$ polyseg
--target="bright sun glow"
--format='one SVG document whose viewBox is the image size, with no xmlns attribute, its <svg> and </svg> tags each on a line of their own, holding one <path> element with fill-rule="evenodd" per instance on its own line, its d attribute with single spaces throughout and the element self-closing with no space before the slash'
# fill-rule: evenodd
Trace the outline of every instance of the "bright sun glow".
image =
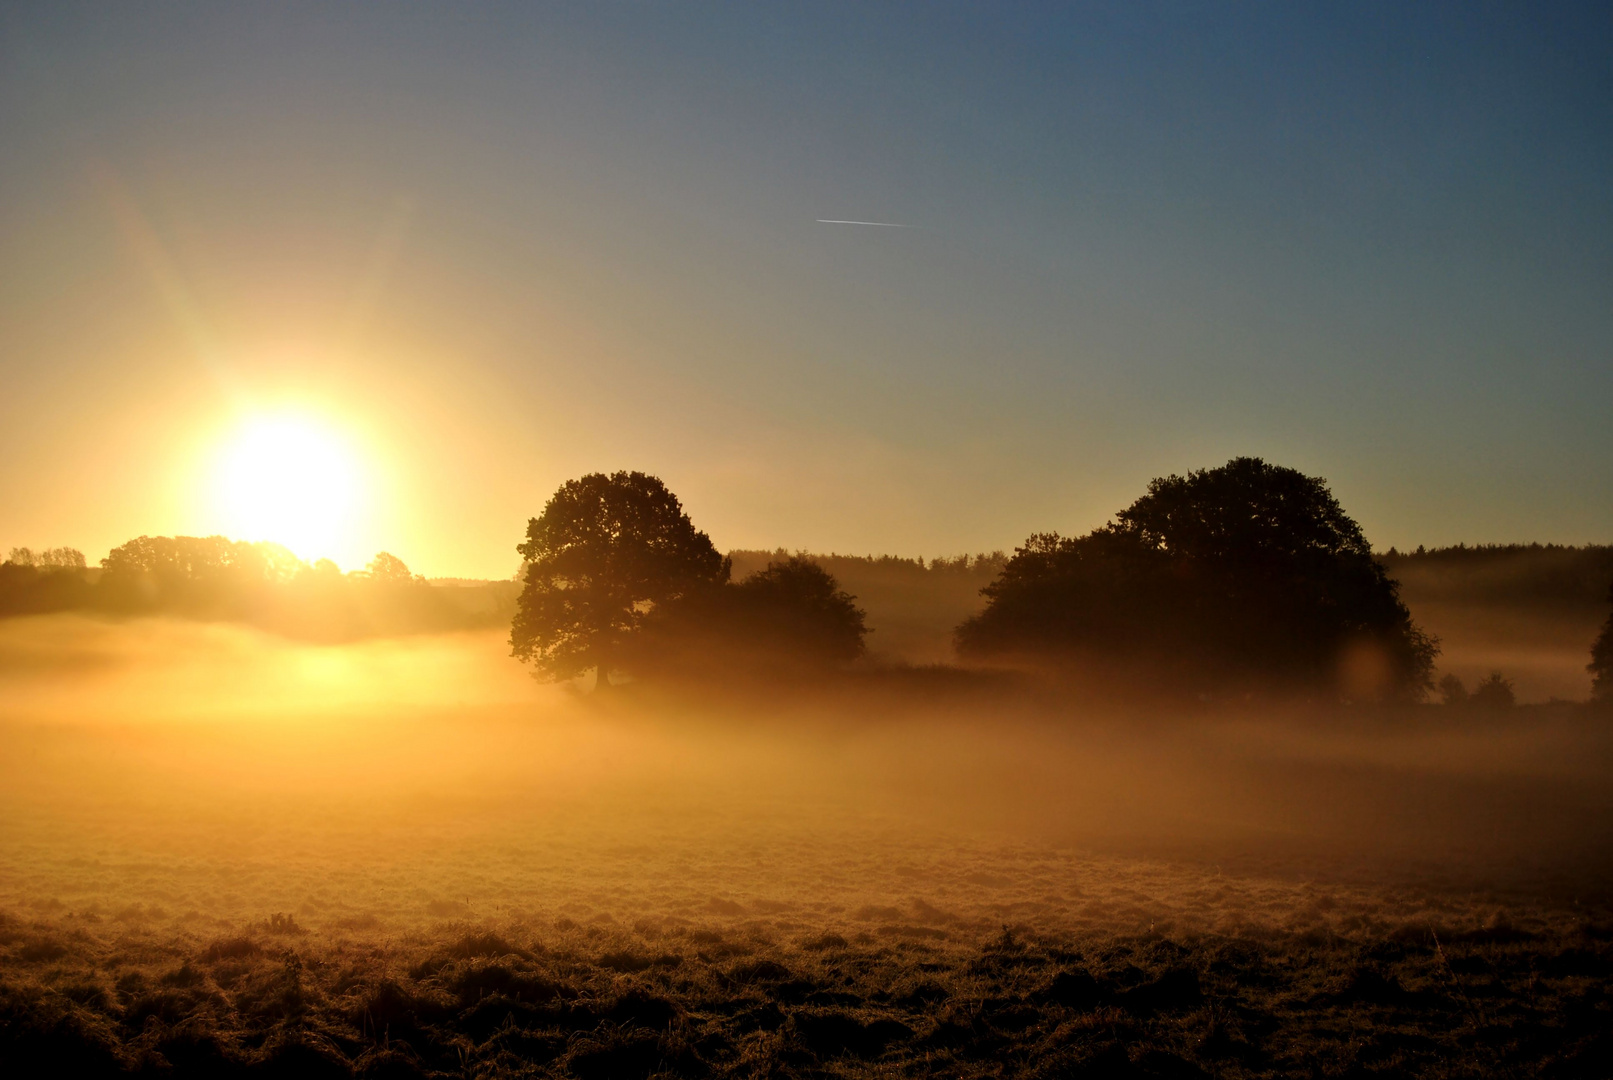
<svg viewBox="0 0 1613 1080">
<path fill-rule="evenodd" d="M 305 560 L 331 556 L 351 546 L 365 491 L 359 457 L 349 443 L 327 425 L 312 417 L 295 414 L 253 417 L 234 433 L 217 458 L 216 492 L 227 534 L 237 539 L 270 540 L 285 545 Z"/>
</svg>

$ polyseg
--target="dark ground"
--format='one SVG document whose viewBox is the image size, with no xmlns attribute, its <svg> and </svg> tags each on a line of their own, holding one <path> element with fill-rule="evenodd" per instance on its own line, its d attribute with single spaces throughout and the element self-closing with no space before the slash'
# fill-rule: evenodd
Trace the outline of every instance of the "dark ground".
<svg viewBox="0 0 1613 1080">
<path fill-rule="evenodd" d="M 295 1076 L 570 1076 L 584 1078 L 747 1076 L 1604 1077 L 1613 1073 L 1613 922 L 1562 912 L 1529 928 L 1497 920 L 1480 927 L 1405 926 L 1385 936 L 1314 933 L 1249 935 L 1067 934 L 971 926 L 921 908 L 860 913 L 859 931 L 779 935 L 731 919 L 722 930 L 681 920 L 580 926 L 565 918 L 547 928 L 455 924 L 391 938 L 356 928 L 313 935 L 283 915 L 229 937 L 203 941 L 144 930 L 141 911 L 90 923 L 70 918 L 6 918 L 0 1002 L 0 1054 L 8 1075 Z"/>
</svg>

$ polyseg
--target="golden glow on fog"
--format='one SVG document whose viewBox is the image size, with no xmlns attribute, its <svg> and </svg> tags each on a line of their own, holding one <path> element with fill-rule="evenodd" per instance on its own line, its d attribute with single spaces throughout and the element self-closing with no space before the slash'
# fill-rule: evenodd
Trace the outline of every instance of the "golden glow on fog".
<svg viewBox="0 0 1613 1080">
<path fill-rule="evenodd" d="M 361 460 L 351 443 L 328 425 L 311 416 L 291 413 L 255 416 L 238 427 L 216 458 L 215 497 L 224 533 L 236 539 L 269 540 L 282 544 L 306 559 L 328 557 L 352 545 L 361 517 L 367 491 Z"/>
</svg>

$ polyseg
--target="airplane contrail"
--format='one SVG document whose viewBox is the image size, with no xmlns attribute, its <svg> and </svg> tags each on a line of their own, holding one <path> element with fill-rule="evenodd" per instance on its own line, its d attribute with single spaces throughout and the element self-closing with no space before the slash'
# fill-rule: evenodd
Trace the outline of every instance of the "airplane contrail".
<svg viewBox="0 0 1613 1080">
<path fill-rule="evenodd" d="M 853 225 L 900 228 L 912 228 L 916 226 L 897 223 L 832 219 L 815 219 L 815 223 Z"/>
</svg>

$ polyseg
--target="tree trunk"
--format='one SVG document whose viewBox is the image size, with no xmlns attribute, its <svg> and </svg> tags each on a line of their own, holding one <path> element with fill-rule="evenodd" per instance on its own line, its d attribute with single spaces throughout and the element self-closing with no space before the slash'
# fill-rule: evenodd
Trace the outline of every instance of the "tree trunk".
<svg viewBox="0 0 1613 1080">
<path fill-rule="evenodd" d="M 610 664 L 608 658 L 600 654 L 596 660 L 596 683 L 593 691 L 597 693 L 610 690 L 612 686 L 609 678 Z"/>
</svg>

